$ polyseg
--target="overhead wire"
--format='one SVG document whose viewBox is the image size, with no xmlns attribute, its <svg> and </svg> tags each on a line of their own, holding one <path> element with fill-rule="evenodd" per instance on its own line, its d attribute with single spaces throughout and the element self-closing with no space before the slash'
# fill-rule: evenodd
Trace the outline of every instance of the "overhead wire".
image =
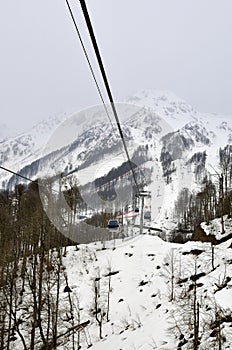
<svg viewBox="0 0 232 350">
<path fill-rule="evenodd" d="M 75 18 L 72 9 L 68 0 L 65 0 L 69 12 L 73 23 L 75 28 L 76 33 L 79 39 L 88 65 L 93 79 L 97 89 L 99 95 L 103 105 L 105 112 L 110 123 L 112 128 L 112 130 L 116 140 L 117 140 L 118 137 L 117 137 L 114 126 L 111 119 L 105 102 L 99 85 L 91 63 L 83 40 Z M 123 149 L 120 144 L 119 147 L 121 149 L 121 153 L 124 159 L 126 160 L 126 158 L 125 158 Z"/>
<path fill-rule="evenodd" d="M 96 39 L 91 21 L 85 1 L 86 0 L 79 0 L 81 5 L 82 11 L 84 16 L 91 40 L 95 53 L 101 73 L 105 86 L 109 99 L 111 106 L 116 122 L 120 136 L 122 140 L 123 145 L 132 174 L 137 189 L 139 195 L 140 191 L 135 174 L 131 159 L 130 158 L 126 143 L 124 137 L 121 126 L 120 122 L 115 105 L 115 104 L 108 81 L 108 79 L 106 73 Z M 66 0 L 67 3 L 68 0 Z"/>
<path fill-rule="evenodd" d="M 1 169 L 14 175 L 28 181 L 32 183 L 34 183 L 41 188 L 45 188 L 47 191 L 47 186 L 43 184 L 39 183 L 39 181 L 37 180 L 33 180 L 27 177 L 9 169 L 2 166 L 0 166 L 0 170 Z M 60 195 L 61 191 L 60 190 L 58 191 L 52 188 L 50 188 L 51 191 Z M 69 195 L 65 194 L 65 198 L 68 199 L 68 198 L 72 200 L 73 200 L 73 197 Z M 30 223 L 27 219 L 26 222 L 28 222 Z M 61 215 L 61 219 L 63 219 Z M 62 178 L 62 176 L 59 177 Z M 68 175 L 70 175 L 69 173 Z"/>
<path fill-rule="evenodd" d="M 115 133 L 114 127 L 109 114 L 107 107 L 105 102 L 99 85 L 91 63 L 81 35 L 76 22 L 72 9 L 68 0 L 65 0 L 68 9 L 73 23 L 75 28 L 75 30 L 81 44 L 82 48 L 83 51 L 92 76 L 96 86 L 98 93 L 103 104 L 104 109 L 109 120 L 114 133 L 116 138 L 118 138 L 117 137 Z"/>
<path fill-rule="evenodd" d="M 0 170 L 1 169 L 14 175 L 32 183 L 34 183 L 40 187 L 41 188 L 45 188 L 47 191 L 47 186 L 39 181 L 40 180 L 33 180 L 23 175 L 12 170 L 8 168 L 6 168 L 2 166 L 0 166 Z M 51 188 L 51 191 L 55 193 L 60 194 L 60 191 L 56 190 L 53 188 Z M 65 197 L 68 198 L 73 199 L 73 197 L 66 194 Z M 60 179 L 63 179 L 62 174 L 60 174 Z M 69 173 L 68 175 L 70 175 Z"/>
<path fill-rule="evenodd" d="M 34 183 L 41 188 L 45 188 L 47 191 L 47 186 L 43 184 L 39 183 L 39 181 L 37 180 L 33 180 L 27 177 L 9 169 L 2 166 L 0 166 L 0 170 L 1 169 L 14 175 L 28 181 L 32 183 Z M 56 190 L 52 188 L 50 188 L 51 191 L 60 195 L 61 192 Z M 68 199 L 68 198 L 72 200 L 73 200 L 73 197 L 69 195 L 65 194 L 65 198 Z M 59 177 L 62 178 L 62 177 L 63 176 Z M 26 220 L 26 221 L 30 222 L 27 220 Z"/>
<path fill-rule="evenodd" d="M 46 188 L 46 189 L 48 188 L 44 185 L 40 183 L 39 185 L 38 180 L 33 180 L 27 177 L 9 169 L 2 166 L 0 166 L 0 170 L 1 169 L 14 175 L 28 181 L 32 183 L 35 183 L 37 186 Z M 60 194 L 60 191 L 54 190 L 56 189 L 51 188 L 51 192 L 52 191 L 56 193 Z M 31 224 L 31 221 L 28 220 L 24 218 L 24 222 Z M 68 198 L 73 199 L 71 196 L 67 196 L 67 195 L 64 197 Z"/>
<path fill-rule="evenodd" d="M 139 194 L 139 187 L 136 178 L 133 166 L 127 148 L 122 130 L 112 95 L 107 78 L 100 54 L 95 37 L 91 23 L 85 3 L 85 1 L 83 5 L 83 1 L 80 1 L 82 6 L 82 10 L 85 16 L 87 25 L 90 29 L 91 37 L 94 48 L 102 75 L 113 112 L 118 128 L 120 136 L 122 140 L 127 159 L 132 172 L 133 178 L 138 192 Z M 96 86 L 100 97 L 104 107 L 104 109 L 112 127 L 114 134 L 115 132 L 114 127 L 112 122 L 102 94 L 96 77 L 86 49 L 79 30 L 75 19 L 70 5 L 68 0 L 65 0 L 77 34 L 87 61 L 90 70 Z M 0 170 L 1 169 L 10 173 L 27 181 L 38 184 L 38 182 L 27 177 L 10 169 L 0 166 Z M 60 192 L 53 189 L 51 190 L 58 193 Z"/>
<path fill-rule="evenodd" d="M 21 177 L 23 179 L 33 183 L 37 183 L 37 181 L 31 179 L 18 173 L 11 170 L 2 166 L 0 166 L 0 170 L 1 169 L 10 173 L 18 177 Z"/>
</svg>

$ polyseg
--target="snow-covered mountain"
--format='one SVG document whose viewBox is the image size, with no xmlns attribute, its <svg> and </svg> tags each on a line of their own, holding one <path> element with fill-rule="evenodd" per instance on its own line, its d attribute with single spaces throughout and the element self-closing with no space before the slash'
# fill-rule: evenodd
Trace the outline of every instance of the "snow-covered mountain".
<svg viewBox="0 0 232 350">
<path fill-rule="evenodd" d="M 2 166 L 13 167 L 16 171 L 25 165 L 29 165 L 36 159 L 40 156 L 41 151 L 46 143 L 51 134 L 54 130 L 65 118 L 63 115 L 59 117 L 51 117 L 47 120 L 41 122 L 29 130 L 16 136 L 7 139 L 1 143 L 0 154 L 0 162 Z"/>
<path fill-rule="evenodd" d="M 180 186 L 194 187 L 199 171 L 201 176 L 205 175 L 203 170 L 219 163 L 218 149 L 232 143 L 232 130 L 230 117 L 203 113 L 197 111 L 186 102 L 170 92 L 154 90 L 156 91 L 143 91 L 128 98 L 124 104 L 117 105 L 118 112 L 126 142 L 132 159 L 140 161 L 153 172 L 149 180 L 153 195 L 158 191 L 170 190 L 170 182 L 177 188 L 176 195 Z M 113 129 L 103 110 L 97 108 L 86 112 L 81 112 L 69 119 L 64 116 L 51 118 L 46 121 L 40 123 L 27 132 L 2 142 L 0 150 L 0 165 L 33 179 L 68 172 L 78 168 L 78 175 L 81 180 L 81 185 L 85 185 L 89 182 L 93 182 L 97 176 L 104 163 L 108 165 L 106 174 L 109 170 L 109 161 L 112 168 L 121 164 L 125 161 L 125 156 L 119 161 L 114 160 L 121 154 L 123 147 L 115 124 Z M 4 171 L 0 171 L 0 188 L 11 187 L 22 180 Z M 140 160 L 141 146 L 145 155 L 143 160 Z M 100 174 L 105 173 L 101 169 Z"/>
</svg>

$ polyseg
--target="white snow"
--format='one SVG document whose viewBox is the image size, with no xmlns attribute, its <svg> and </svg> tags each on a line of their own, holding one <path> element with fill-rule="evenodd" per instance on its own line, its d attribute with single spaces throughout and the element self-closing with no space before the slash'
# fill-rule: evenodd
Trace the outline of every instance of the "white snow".
<svg viewBox="0 0 232 350">
<path fill-rule="evenodd" d="M 232 285 L 230 285 L 230 289 L 224 289 L 216 293 L 215 297 L 218 304 L 225 309 L 229 309 L 232 310 Z"/>
<path fill-rule="evenodd" d="M 201 223 L 201 226 L 207 235 L 210 234 L 214 235 L 216 238 L 216 239 L 220 240 L 221 238 L 225 237 L 229 234 L 232 234 L 232 218 L 228 218 L 227 214 L 223 216 L 224 228 L 225 233 L 222 233 L 222 227 L 221 218 L 217 218 L 211 221 L 210 222 L 208 226 L 206 223 L 206 222 Z"/>
<path fill-rule="evenodd" d="M 112 292 L 110 296 L 110 322 L 103 324 L 103 340 L 99 340 L 97 333 L 97 327 L 93 320 L 88 328 L 93 344 L 93 349 L 153 349 L 171 350 L 177 348 L 178 334 L 169 330 L 173 322 L 172 313 L 176 314 L 177 320 L 180 316 L 177 309 L 178 299 L 170 303 L 168 295 L 169 278 L 166 273 L 164 262 L 165 258 L 172 248 L 178 261 L 176 274 L 183 278 L 194 273 L 194 262 L 196 258 L 193 254 L 182 254 L 185 252 L 189 252 L 193 249 L 200 249 L 204 251 L 198 258 L 198 272 L 202 271 L 206 272 L 206 276 L 198 280 L 203 283 L 203 287 L 198 287 L 198 300 L 206 298 L 202 306 L 201 317 L 204 318 L 204 308 L 207 303 L 214 305 L 215 301 L 221 309 L 231 308 L 231 289 L 226 289 L 216 292 L 215 283 L 222 282 L 225 274 L 224 263 L 232 258 L 232 252 L 222 245 L 215 248 L 215 266 L 219 266 L 212 272 L 211 268 L 211 246 L 207 243 L 191 242 L 181 245 L 165 242 L 156 236 L 141 235 L 124 242 L 116 241 L 116 249 L 112 250 L 113 243 L 108 242 L 108 250 L 101 250 L 101 243 L 91 244 L 81 248 L 85 257 L 85 269 L 89 270 L 87 276 L 83 269 L 83 263 L 79 252 L 75 252 L 75 248 L 69 248 L 67 256 L 64 260 L 66 266 L 73 295 L 77 294 L 81 297 L 83 309 L 88 309 L 91 304 L 91 284 L 94 278 L 99 274 L 104 282 L 104 276 L 110 264 L 112 271 L 120 271 L 112 279 Z M 232 265 L 226 264 L 226 276 L 232 276 Z M 93 251 L 96 255 L 97 261 L 86 262 Z M 227 345 L 232 339 L 231 331 L 227 336 Z M 138 286 L 142 281 L 146 283 L 142 286 Z M 177 287 L 175 294 L 178 294 Z"/>
</svg>

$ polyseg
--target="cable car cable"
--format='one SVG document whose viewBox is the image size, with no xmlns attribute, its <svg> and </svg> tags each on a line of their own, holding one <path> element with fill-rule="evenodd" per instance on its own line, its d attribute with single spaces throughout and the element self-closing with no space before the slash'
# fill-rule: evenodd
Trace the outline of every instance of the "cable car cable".
<svg viewBox="0 0 232 350">
<path fill-rule="evenodd" d="M 101 91 L 100 87 L 97 81 L 92 65 L 88 56 L 88 54 L 83 41 L 79 30 L 77 24 L 72 10 L 68 0 L 65 0 L 71 17 L 75 28 L 75 30 L 80 41 L 84 54 L 86 59 L 92 76 L 94 81 L 99 95 L 104 107 L 104 109 L 109 120 L 114 133 L 116 138 L 117 140 L 117 138 L 112 121 L 111 120 L 107 107 L 102 94 Z"/>
<path fill-rule="evenodd" d="M 79 39 L 85 56 L 92 76 L 97 88 L 99 95 L 104 107 L 104 109 L 109 120 L 114 134 L 117 141 L 117 136 L 112 122 L 105 102 L 98 83 L 92 66 L 86 49 L 79 30 L 77 24 L 72 10 L 68 0 L 66 0 L 66 3 L 71 17 L 76 31 L 77 35 Z M 126 158 L 125 158 L 123 149 L 121 145 L 119 145 L 120 149 L 121 149 L 121 153 L 125 160 L 126 162 Z"/>
<path fill-rule="evenodd" d="M 79 30 L 77 24 L 72 10 L 68 0 L 66 0 L 66 3 L 71 17 L 74 24 L 77 35 L 79 39 L 85 56 L 89 67 L 93 78 L 95 83 L 102 102 L 106 113 L 112 127 L 112 129 L 117 140 L 117 135 L 115 134 L 115 130 L 109 115 L 109 113 L 104 100 L 96 77 L 92 66 L 86 49 Z M 120 144 L 121 152 L 126 161 L 126 159 L 124 155 L 124 151 Z M 131 165 L 130 168 L 132 168 Z M 133 175 L 133 170 L 132 173 Z M 132 178 L 131 181 L 132 183 Z"/>
<path fill-rule="evenodd" d="M 124 148 L 128 161 L 130 167 L 132 172 L 133 177 L 138 193 L 140 192 L 138 184 L 136 178 L 133 166 L 128 151 L 124 137 L 120 123 L 120 122 L 116 109 L 114 101 L 108 81 L 107 77 L 101 57 L 101 56 L 96 39 L 94 32 L 88 12 L 85 0 L 79 0 L 81 5 L 82 10 L 85 18 L 86 23 L 92 43 L 97 59 L 102 76 L 106 89 L 111 105 L 114 116 L 116 121 L 120 136 L 122 140 Z"/>
<path fill-rule="evenodd" d="M 47 189 L 46 185 L 39 183 L 38 184 L 38 180 L 33 180 L 23 175 L 21 175 L 21 174 L 11 170 L 11 169 L 6 168 L 2 166 L 0 166 L 0 170 L 1 169 L 14 175 L 14 176 L 19 177 L 32 183 L 34 183 L 40 187 Z M 56 189 L 51 188 L 51 191 L 55 193 L 60 194 L 60 191 L 54 190 Z M 69 195 L 65 195 L 65 198 L 68 198 L 73 199 L 73 197 Z M 62 175 L 59 177 L 62 178 Z"/>
<path fill-rule="evenodd" d="M 1 169 L 10 173 L 18 177 L 20 177 L 24 179 L 25 180 L 29 181 L 33 183 L 37 183 L 38 182 L 22 175 L 11 170 L 4 167 L 0 166 L 0 170 Z"/>
</svg>

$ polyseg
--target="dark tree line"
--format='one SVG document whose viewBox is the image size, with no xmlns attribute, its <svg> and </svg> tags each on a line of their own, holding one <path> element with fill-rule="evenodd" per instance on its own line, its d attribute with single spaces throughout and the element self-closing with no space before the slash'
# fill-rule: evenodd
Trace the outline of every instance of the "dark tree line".
<svg viewBox="0 0 232 350">
<path fill-rule="evenodd" d="M 37 183 L 32 183 L 28 186 L 20 184 L 15 186 L 14 192 L 8 190 L 0 192 L 0 268 L 5 263 L 17 257 L 18 259 L 40 251 L 42 237 L 45 250 L 48 250 L 52 248 L 64 246 L 73 243 L 59 233 L 50 222 L 43 209 L 40 199 L 38 187 Z"/>
<path fill-rule="evenodd" d="M 60 333 L 58 325 L 59 318 L 63 312 L 59 304 L 61 279 L 64 281 L 64 272 L 62 262 L 62 247 L 73 244 L 70 240 L 61 235 L 50 222 L 41 205 L 37 183 L 32 183 L 28 186 L 22 185 L 16 185 L 14 191 L 1 191 L 0 196 L 0 324 L 1 328 L 0 337 L 0 349 L 11 349 L 15 340 L 20 339 L 23 349 L 39 349 L 43 345 L 45 349 L 56 348 Z M 66 329 L 72 326 L 67 325 Z"/>
<path fill-rule="evenodd" d="M 52 225 L 43 209 L 40 198 L 38 184 L 35 182 L 28 185 L 16 185 L 13 191 L 0 191 L 0 349 L 9 350 L 19 347 L 24 350 L 33 349 L 45 350 L 54 349 L 61 345 L 66 344 L 72 350 L 81 348 L 83 344 L 91 346 L 91 339 L 85 328 L 91 323 L 95 323 L 99 328 L 99 338 L 103 337 L 104 323 L 110 321 L 110 295 L 112 287 L 111 275 L 115 274 L 110 265 L 107 269 L 108 275 L 100 273 L 96 278 L 103 278 L 101 285 L 94 280 L 90 290 L 94 307 L 97 311 L 93 312 L 91 303 L 88 307 L 83 308 L 77 294 L 72 293 L 69 282 L 64 260 L 68 254 L 66 247 L 70 245 L 76 245 L 76 252 L 79 256 L 81 267 L 80 275 L 88 274 L 96 258 L 87 248 L 76 243 L 65 237 Z M 74 215 L 76 215 L 77 203 L 80 199 L 80 194 L 76 185 L 65 181 L 63 193 Z M 108 214 L 103 213 L 100 217 L 99 224 L 106 223 L 109 218 Z M 88 241 L 99 240 L 101 232 L 99 232 L 98 239 L 94 237 Z M 99 218 L 93 216 L 93 221 Z M 91 222 L 92 226 L 97 222 Z M 71 222 L 73 218 L 69 218 Z"/>
</svg>

